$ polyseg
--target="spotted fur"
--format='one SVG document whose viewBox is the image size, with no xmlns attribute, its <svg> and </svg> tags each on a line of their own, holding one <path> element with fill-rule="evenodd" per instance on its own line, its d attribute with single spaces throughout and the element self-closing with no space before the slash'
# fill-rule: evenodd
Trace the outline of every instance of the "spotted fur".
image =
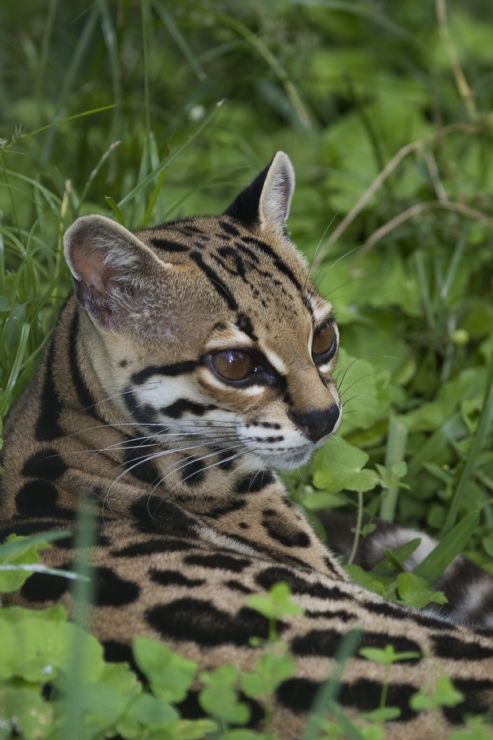
<svg viewBox="0 0 493 740">
<path fill-rule="evenodd" d="M 330 674 L 341 637 L 354 625 L 362 630 L 362 645 L 417 652 L 414 661 L 392 665 L 387 703 L 402 710 L 399 719 L 389 724 L 387 738 L 435 738 L 467 715 L 485 711 L 493 699 L 493 635 L 399 608 L 350 583 L 335 557 L 325 548 L 294 505 L 271 468 L 299 466 L 338 426 L 342 406 L 332 374 L 337 358 L 338 333 L 331 307 L 315 290 L 304 262 L 284 231 L 294 182 L 291 162 L 280 152 L 222 216 L 185 219 L 133 234 L 106 218 L 94 216 L 79 218 L 65 234 L 65 255 L 74 279 L 74 295 L 68 298 L 37 374 L 11 413 L 6 426 L 5 465 L 0 514 L 2 535 L 62 528 L 70 532 L 43 555 L 49 566 L 71 568 L 77 531 L 76 511 L 83 500 L 95 514 L 96 540 L 87 553 L 94 570 L 93 628 L 112 660 L 131 659 L 129 644 L 137 633 L 160 638 L 205 668 L 231 661 L 243 670 L 252 668 L 261 650 L 250 643 L 251 636 L 268 637 L 268 621 L 246 605 L 247 595 L 264 592 L 278 581 L 288 582 L 305 615 L 283 618 L 277 627 L 297 662 L 295 676 L 283 682 L 276 693 L 272 728 L 282 737 L 298 738 L 318 688 Z M 338 699 L 349 716 L 378 707 L 383 684 L 389 680 L 386 668 L 356 656 L 345 668 Z M 411 695 L 445 673 L 466 696 L 460 704 L 429 715 L 416 713 L 408 706 Z M 35 573 L 22 588 L 20 602 L 41 608 L 56 601 L 71 606 L 66 579 Z M 254 367 L 250 375 L 233 384 L 220 377 L 215 364 L 217 352 L 246 352 Z M 327 324 L 334 339 L 329 352 L 315 358 L 312 339 Z M 185 717 L 200 711 L 193 691 L 182 706 Z M 261 726 L 264 712 L 252 701 L 252 724 Z"/>
</svg>

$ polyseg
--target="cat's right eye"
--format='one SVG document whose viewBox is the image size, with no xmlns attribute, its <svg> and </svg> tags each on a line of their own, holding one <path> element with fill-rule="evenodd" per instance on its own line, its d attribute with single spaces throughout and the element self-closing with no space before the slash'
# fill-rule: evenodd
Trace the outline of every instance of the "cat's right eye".
<svg viewBox="0 0 493 740">
<path fill-rule="evenodd" d="M 227 380 L 236 381 L 243 380 L 255 371 L 256 367 L 252 357 L 246 352 L 239 350 L 228 350 L 211 354 L 211 362 L 212 366 L 218 375 Z"/>
</svg>

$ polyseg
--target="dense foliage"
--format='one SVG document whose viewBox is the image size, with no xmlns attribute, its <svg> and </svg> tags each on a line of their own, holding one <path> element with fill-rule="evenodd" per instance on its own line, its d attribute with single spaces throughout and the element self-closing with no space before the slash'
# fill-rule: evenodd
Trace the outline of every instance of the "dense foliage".
<svg viewBox="0 0 493 740">
<path fill-rule="evenodd" d="M 370 578 L 373 589 L 412 605 L 441 597 L 428 591 L 430 578 L 461 550 L 493 573 L 493 450 L 491 428 L 493 413 L 493 176 L 491 103 L 493 98 L 491 7 L 480 0 L 464 3 L 361 0 L 223 1 L 97 0 L 93 3 L 26 0 L 21 4 L 3 3 L 0 12 L 2 74 L 0 81 L 0 416 L 4 416 L 31 376 L 70 282 L 61 253 L 62 230 L 79 214 L 96 212 L 111 215 L 132 229 L 183 215 L 216 212 L 281 148 L 288 152 L 296 166 L 298 185 L 290 221 L 291 235 L 310 260 L 315 283 L 335 305 L 343 342 L 338 377 L 346 408 L 341 433 L 324 447 L 307 468 L 287 478 L 293 496 L 317 527 L 316 511 L 345 505 L 359 514 L 355 537 L 365 536 L 374 515 L 429 530 L 444 542 L 415 577 L 391 577 L 388 567 Z M 389 563 L 399 572 L 399 556 Z"/>
</svg>

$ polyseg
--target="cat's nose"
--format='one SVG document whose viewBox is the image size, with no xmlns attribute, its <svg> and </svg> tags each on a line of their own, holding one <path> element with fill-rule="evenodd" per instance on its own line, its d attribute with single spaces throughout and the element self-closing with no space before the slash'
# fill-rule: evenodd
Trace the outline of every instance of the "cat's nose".
<svg viewBox="0 0 493 740">
<path fill-rule="evenodd" d="M 313 442 L 316 442 L 332 432 L 340 416 L 340 410 L 336 403 L 324 409 L 313 409 L 303 413 L 289 412 L 289 417 L 302 432 L 305 436 Z"/>
</svg>

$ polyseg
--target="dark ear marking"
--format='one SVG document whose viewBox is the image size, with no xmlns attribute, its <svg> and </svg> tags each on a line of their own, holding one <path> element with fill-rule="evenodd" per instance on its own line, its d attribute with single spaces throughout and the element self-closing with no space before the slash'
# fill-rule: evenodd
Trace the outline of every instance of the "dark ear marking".
<svg viewBox="0 0 493 740">
<path fill-rule="evenodd" d="M 225 213 L 238 221 L 248 228 L 272 229 L 282 231 L 289 212 L 290 204 L 295 184 L 294 169 L 288 156 L 284 152 L 278 151 L 268 166 L 241 192 L 225 212 Z"/>
</svg>

